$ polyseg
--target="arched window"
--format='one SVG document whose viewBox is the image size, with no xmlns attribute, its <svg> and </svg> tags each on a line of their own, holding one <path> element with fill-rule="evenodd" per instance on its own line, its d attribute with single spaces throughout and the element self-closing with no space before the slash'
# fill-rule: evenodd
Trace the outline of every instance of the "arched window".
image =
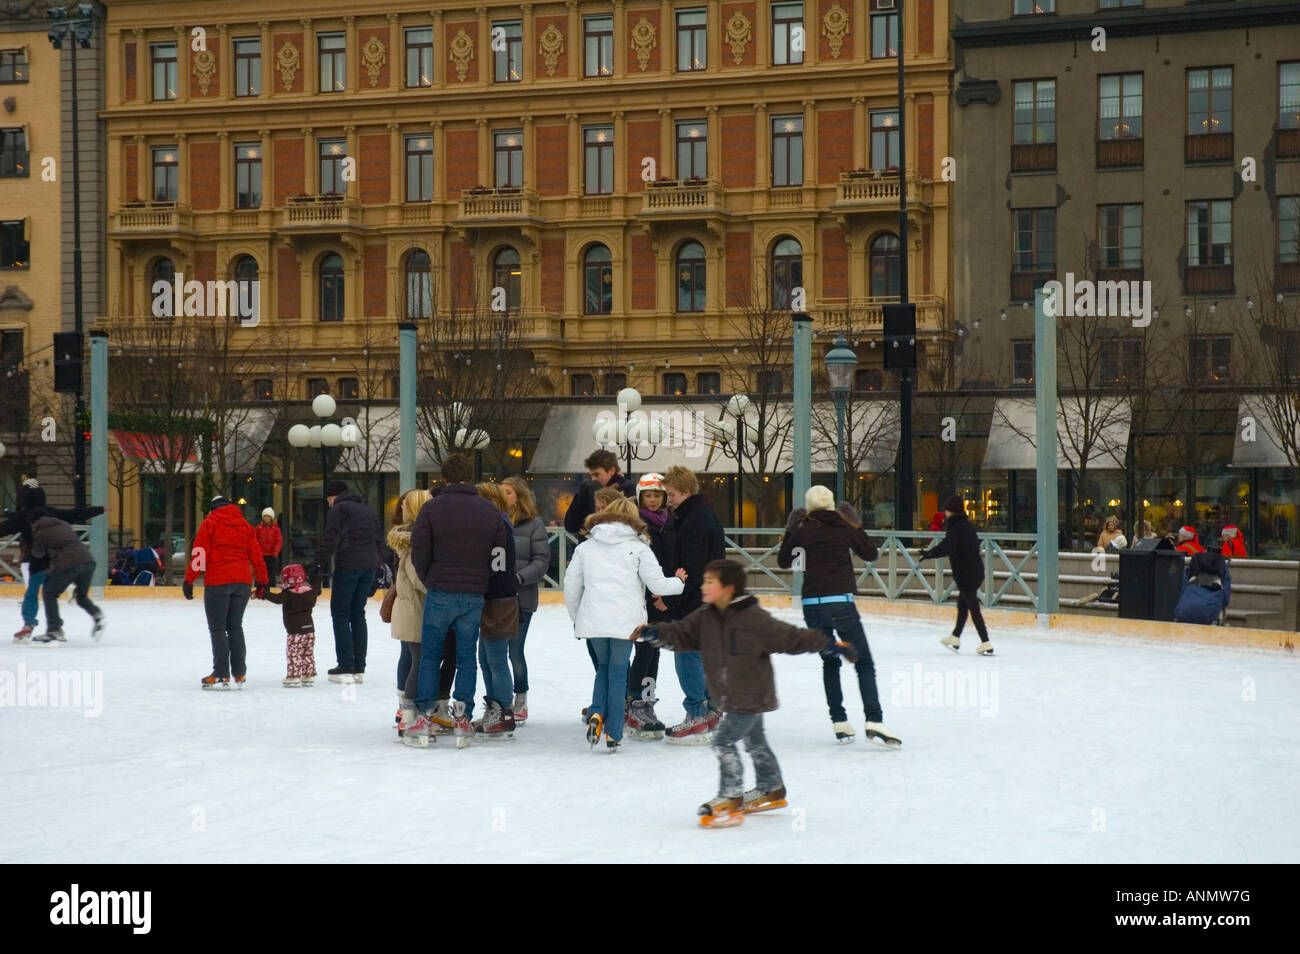
<svg viewBox="0 0 1300 954">
<path fill-rule="evenodd" d="M 883 233 L 872 241 L 869 252 L 871 293 L 872 298 L 885 297 L 899 297 L 901 290 L 900 261 L 900 243 L 898 237 L 891 233 Z"/>
<path fill-rule="evenodd" d="M 584 280 L 584 314 L 610 314 L 612 310 L 612 260 L 608 248 L 600 244 L 596 244 L 589 247 L 585 253 L 583 270 Z"/>
<path fill-rule="evenodd" d="M 694 240 L 681 244 L 678 250 L 676 264 L 677 312 L 702 312 L 705 307 L 706 272 L 705 252 L 702 245 Z"/>
<path fill-rule="evenodd" d="M 320 260 L 320 321 L 342 321 L 344 317 L 345 285 L 343 259 L 336 253 L 329 253 Z"/>
<path fill-rule="evenodd" d="M 492 288 L 504 288 L 506 296 L 506 305 L 508 310 L 515 311 L 521 307 L 521 273 L 520 256 L 514 248 L 506 246 L 497 251 L 493 259 L 492 270 Z"/>
<path fill-rule="evenodd" d="M 146 294 L 151 314 L 156 318 L 172 318 L 182 311 L 183 300 L 173 303 L 175 275 L 175 266 L 172 260 L 166 257 L 160 257 L 151 261 L 148 272 L 148 286 Z M 163 282 L 167 289 L 160 289 L 156 283 Z"/>
<path fill-rule="evenodd" d="M 800 243 L 795 239 L 787 237 L 780 240 L 774 245 L 771 261 L 771 307 L 778 310 L 790 308 L 793 289 L 802 286 L 802 251 Z"/>
<path fill-rule="evenodd" d="M 240 282 L 247 281 L 256 281 L 259 277 L 259 269 L 256 259 L 248 255 L 241 255 L 233 261 L 231 270 L 233 279 Z"/>
<path fill-rule="evenodd" d="M 259 301 L 260 287 L 259 278 L 259 267 L 256 259 L 248 255 L 238 256 L 232 263 L 231 276 L 238 286 L 226 304 L 228 316 L 236 317 L 244 321 L 258 314 L 260 306 Z"/>
<path fill-rule="evenodd" d="M 421 249 L 414 249 L 407 254 L 405 266 L 406 314 L 407 319 L 430 319 L 432 310 L 431 291 L 430 258 L 426 252 Z"/>
</svg>

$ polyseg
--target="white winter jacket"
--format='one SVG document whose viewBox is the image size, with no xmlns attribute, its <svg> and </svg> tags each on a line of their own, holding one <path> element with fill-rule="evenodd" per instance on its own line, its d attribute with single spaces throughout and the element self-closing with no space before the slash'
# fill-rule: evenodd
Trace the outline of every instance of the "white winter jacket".
<svg viewBox="0 0 1300 954">
<path fill-rule="evenodd" d="M 628 638 L 635 628 L 647 622 L 644 591 L 648 589 L 657 596 L 679 595 L 683 590 L 684 583 L 675 576 L 665 577 L 653 552 L 632 527 L 623 522 L 598 523 L 591 528 L 589 538 L 576 548 L 565 573 L 565 604 L 575 628 L 576 638 Z"/>
</svg>

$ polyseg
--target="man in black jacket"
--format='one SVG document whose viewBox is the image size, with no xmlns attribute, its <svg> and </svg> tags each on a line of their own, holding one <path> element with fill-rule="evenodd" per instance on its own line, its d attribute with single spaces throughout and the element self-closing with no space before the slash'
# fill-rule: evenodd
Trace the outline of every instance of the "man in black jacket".
<svg viewBox="0 0 1300 954">
<path fill-rule="evenodd" d="M 954 581 L 958 589 L 957 616 L 953 635 L 942 638 L 941 643 L 955 651 L 959 651 L 961 634 L 969 612 L 982 642 L 976 652 L 983 655 L 992 655 L 993 649 L 981 611 L 978 591 L 984 577 L 980 543 L 976 529 L 966 515 L 964 502 L 960 496 L 954 495 L 945 502 L 946 519 L 944 539 L 921 553 L 918 559 L 923 560 L 939 557 L 949 557 Z"/>
<path fill-rule="evenodd" d="M 700 492 L 696 475 L 686 467 L 674 466 L 667 471 L 662 479 L 676 527 L 673 566 L 687 571 L 683 593 L 668 603 L 672 619 L 682 619 L 703 604 L 701 589 L 705 567 L 712 561 L 725 558 L 725 536 L 723 528 Z M 685 721 L 666 730 L 667 741 L 679 744 L 703 744 L 717 725 L 721 715 L 710 707 L 702 659 L 698 652 L 675 652 L 674 659 L 676 671 L 684 696 Z"/>
<path fill-rule="evenodd" d="M 596 492 L 603 487 L 618 487 L 626 497 L 634 498 L 636 494 L 636 481 L 629 476 L 620 473 L 618 459 L 611 451 L 602 449 L 594 452 L 585 459 L 584 464 L 590 478 L 580 483 L 564 516 L 564 526 L 569 533 L 579 534 L 587 517 L 596 511 L 594 497 Z"/>
<path fill-rule="evenodd" d="M 382 537 L 378 515 L 341 481 L 335 480 L 326 487 L 326 497 L 329 507 L 321 548 L 312 576 L 319 577 L 320 571 L 334 561 L 330 605 L 338 666 L 327 671 L 330 682 L 362 683 L 366 665 L 368 634 L 365 612 L 367 601 L 373 593 L 376 573 L 380 563 L 379 548 Z"/>
<path fill-rule="evenodd" d="M 47 632 L 35 638 L 34 643 L 48 645 L 66 641 L 58 606 L 59 598 L 69 585 L 73 585 L 76 603 L 94 619 L 92 637 L 96 642 L 100 639 L 105 626 L 102 612 L 89 598 L 88 593 L 96 565 L 90 550 L 80 539 L 76 531 L 66 522 L 47 514 L 41 507 L 27 511 L 32 527 L 33 536 L 32 553 L 33 559 L 48 559 L 49 571 L 43 590 L 47 622 Z"/>
<path fill-rule="evenodd" d="M 443 461 L 441 471 L 445 485 L 440 494 L 425 504 L 418 515 L 411 533 L 411 564 L 426 586 L 416 707 L 420 715 L 415 725 L 406 732 L 403 740 L 418 746 L 429 734 L 428 718 L 437 703 L 439 667 L 448 628 L 455 629 L 457 666 L 453 696 L 457 703 L 456 730 L 460 742 L 474 735 L 468 721 L 472 715 L 477 673 L 477 645 L 485 595 L 494 569 L 511 569 L 507 559 L 507 527 L 498 508 L 479 494 L 471 482 L 474 467 L 464 455 L 452 454 Z"/>
</svg>

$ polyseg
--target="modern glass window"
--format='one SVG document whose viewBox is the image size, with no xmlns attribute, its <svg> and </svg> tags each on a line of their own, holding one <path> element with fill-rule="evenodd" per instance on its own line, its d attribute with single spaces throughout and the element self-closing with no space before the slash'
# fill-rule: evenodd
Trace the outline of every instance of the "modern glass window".
<svg viewBox="0 0 1300 954">
<path fill-rule="evenodd" d="M 780 310 L 789 308 L 794 288 L 802 287 L 802 251 L 800 243 L 795 239 L 787 237 L 780 240 L 774 245 L 770 265 L 771 278 L 770 299 L 772 309 Z"/>
<path fill-rule="evenodd" d="M 405 84 L 407 88 L 431 87 L 433 75 L 433 32 L 431 28 L 416 28 L 404 30 L 405 54 Z"/>
<path fill-rule="evenodd" d="M 29 154 L 26 130 L 23 126 L 22 127 L 0 128 L 0 177 L 29 177 Z"/>
<path fill-rule="evenodd" d="M 152 168 L 153 202 L 178 202 L 179 170 L 179 155 L 176 146 L 152 147 Z"/>
<path fill-rule="evenodd" d="M 1232 67 L 1220 67 L 1187 70 L 1188 111 L 1188 135 L 1196 135 L 1232 132 L 1232 98 L 1233 76 Z"/>
<path fill-rule="evenodd" d="M 517 250 L 511 247 L 504 247 L 497 252 L 493 258 L 493 270 L 492 274 L 493 288 L 504 288 L 506 295 L 506 306 L 508 310 L 515 311 L 521 307 L 521 261 Z"/>
<path fill-rule="evenodd" d="M 256 209 L 262 205 L 262 173 L 263 167 L 261 143 L 235 144 L 236 198 L 236 209 Z"/>
<path fill-rule="evenodd" d="M 900 252 L 901 246 L 898 236 L 891 233 L 884 233 L 872 239 L 869 254 L 871 285 L 871 297 L 876 298 L 896 298 L 900 296 L 901 288 L 901 265 Z"/>
<path fill-rule="evenodd" d="M 1278 227 L 1278 262 L 1282 264 L 1300 264 L 1300 196 L 1279 196 Z"/>
<path fill-rule="evenodd" d="M 493 31 L 501 30 L 504 35 L 504 46 L 497 50 L 494 43 L 493 54 L 494 83 L 521 82 L 523 67 L 522 61 L 523 55 L 522 25 L 521 21 L 501 21 L 492 23 Z"/>
<path fill-rule="evenodd" d="M 1143 138 L 1143 73 L 1124 74 L 1104 75 L 1099 77 L 1099 104 L 1098 139 L 1105 140 Z"/>
<path fill-rule="evenodd" d="M 696 394 L 704 396 L 717 395 L 721 393 L 721 377 L 720 372 L 701 372 L 697 374 L 697 387 Z"/>
<path fill-rule="evenodd" d="M 346 157 L 347 140 L 331 140 L 318 140 L 319 179 L 320 185 L 319 191 L 321 195 L 340 195 L 346 193 L 346 184 L 343 178 L 343 162 Z"/>
<path fill-rule="evenodd" d="M 344 318 L 345 300 L 345 288 L 344 265 L 342 258 L 336 253 L 329 253 L 321 259 L 319 270 L 320 276 L 320 321 L 341 322 Z"/>
<path fill-rule="evenodd" d="M 595 376 L 588 373 L 577 373 L 570 375 L 570 380 L 571 396 L 594 396 L 596 392 Z"/>
<path fill-rule="evenodd" d="M 325 93 L 345 91 L 346 86 L 346 33 L 323 33 L 317 35 L 319 61 L 320 91 Z"/>
<path fill-rule="evenodd" d="M 407 254 L 405 262 L 406 318 L 411 319 L 428 319 L 432 315 L 431 261 L 429 256 L 423 249 L 414 249 Z"/>
<path fill-rule="evenodd" d="M 1055 235 L 1056 209 L 1024 209 L 1013 211 L 1014 232 L 1013 270 L 1024 272 L 1054 272 L 1056 267 L 1055 254 Z"/>
<path fill-rule="evenodd" d="M 23 220 L 0 221 L 0 268 L 11 269 L 29 268 L 30 264 L 30 251 L 29 242 L 26 237 L 26 226 Z"/>
<path fill-rule="evenodd" d="M 261 47 L 260 38 L 238 38 L 233 40 L 233 51 L 235 71 L 235 83 L 234 96 L 239 97 L 260 96 L 262 83 L 261 68 Z"/>
<path fill-rule="evenodd" d="M 1098 230 L 1100 257 L 1099 266 L 1104 269 L 1139 269 L 1143 267 L 1142 205 L 1138 204 L 1104 205 L 1098 207 Z"/>
<path fill-rule="evenodd" d="M 274 387 L 272 379 L 266 378 L 258 378 L 253 380 L 253 400 L 258 401 L 272 401 L 274 398 Z"/>
<path fill-rule="evenodd" d="M 28 64 L 25 48 L 0 50 L 0 84 L 28 83 Z"/>
<path fill-rule="evenodd" d="M 872 0 L 872 11 L 870 19 L 871 41 L 871 58 L 876 59 L 892 58 L 897 56 L 898 38 L 898 19 L 895 2 L 882 3 L 881 0 Z"/>
<path fill-rule="evenodd" d="M 1135 338 L 1113 338 L 1103 340 L 1100 344 L 1100 377 L 1103 384 L 1134 383 L 1142 381 L 1142 340 Z"/>
<path fill-rule="evenodd" d="M 494 132 L 494 156 L 495 184 L 497 188 L 521 188 L 523 163 L 522 147 L 522 132 L 518 130 Z"/>
<path fill-rule="evenodd" d="M 588 77 L 613 76 L 613 18 L 609 16 L 590 16 L 583 19 L 584 39 L 584 75 Z"/>
<path fill-rule="evenodd" d="M 594 244 L 587 249 L 583 262 L 584 300 L 584 314 L 610 314 L 612 310 L 613 289 L 612 284 L 612 262 L 610 253 L 607 247 L 601 244 Z"/>
<path fill-rule="evenodd" d="M 1192 380 L 1207 383 L 1229 381 L 1231 376 L 1231 349 L 1232 337 L 1227 335 L 1191 336 L 1189 343 L 1189 352 L 1190 372 Z"/>
<path fill-rule="evenodd" d="M 702 312 L 705 308 L 706 276 L 707 271 L 704 247 L 699 242 L 689 241 L 682 244 L 678 250 L 676 260 L 677 312 Z"/>
<path fill-rule="evenodd" d="M 1055 13 L 1055 0 L 1014 0 L 1013 9 L 1013 15 L 1017 16 Z"/>
<path fill-rule="evenodd" d="M 1187 265 L 1192 266 L 1228 265 L 1232 263 L 1232 200 L 1191 201 L 1187 205 Z"/>
<path fill-rule="evenodd" d="M 776 3 L 771 6 L 772 24 L 772 57 L 771 61 L 773 65 L 787 65 L 803 63 L 803 51 L 806 45 L 803 24 L 803 2 L 794 3 Z"/>
<path fill-rule="evenodd" d="M 664 373 L 662 377 L 663 386 L 662 393 L 666 395 L 680 396 L 687 394 L 687 377 L 684 373 L 672 372 Z"/>
<path fill-rule="evenodd" d="M 1056 80 L 1052 79 L 1017 81 L 1013 84 L 1014 96 L 1014 143 L 1019 144 L 1035 144 L 1054 143 L 1056 139 L 1055 108 Z"/>
<path fill-rule="evenodd" d="M 803 116 L 776 117 L 772 121 L 772 183 L 774 187 L 803 185 Z"/>
<path fill-rule="evenodd" d="M 614 158 L 613 127 L 609 126 L 584 127 L 584 192 L 589 195 L 598 195 L 611 194 L 613 190 Z"/>
<path fill-rule="evenodd" d="M 853 390 L 857 392 L 878 392 L 883 390 L 883 374 L 881 370 L 876 368 L 855 369 Z"/>
<path fill-rule="evenodd" d="M 1300 382 L 1300 332 L 1286 332 L 1279 335 L 1278 342 L 1278 363 L 1280 380 L 1290 383 Z"/>
<path fill-rule="evenodd" d="M 706 179 L 708 174 L 707 165 L 707 152 L 708 146 L 707 123 L 703 121 L 680 121 L 675 124 L 676 132 L 676 172 L 679 179 L 684 181 L 693 178 Z"/>
<path fill-rule="evenodd" d="M 1033 340 L 1012 341 L 1012 384 L 1032 384 L 1034 380 L 1034 344 Z"/>
<path fill-rule="evenodd" d="M 173 100 L 177 98 L 178 90 L 177 48 L 175 43 L 159 43 L 150 45 L 152 76 L 152 99 L 156 101 Z"/>
<path fill-rule="evenodd" d="M 899 166 L 899 114 L 897 109 L 870 111 L 871 139 L 871 168 L 878 170 L 897 170 Z"/>
<path fill-rule="evenodd" d="M 1279 107 L 1278 126 L 1282 129 L 1300 129 L 1300 61 L 1279 64 Z"/>
<path fill-rule="evenodd" d="M 306 388 L 308 401 L 322 394 L 329 394 L 330 390 L 328 380 L 324 378 L 312 377 L 307 379 Z"/>
<path fill-rule="evenodd" d="M 355 400 L 359 398 L 359 379 L 355 377 L 342 377 L 338 379 L 338 390 L 337 395 L 339 399 L 346 400 Z"/>
<path fill-rule="evenodd" d="M 707 11 L 703 9 L 677 11 L 676 18 L 677 50 L 677 71 L 695 71 L 707 69 Z"/>
<path fill-rule="evenodd" d="M 432 138 L 427 135 L 407 135 L 404 140 L 405 148 L 406 202 L 431 201 L 433 188 L 433 153 Z"/>
</svg>

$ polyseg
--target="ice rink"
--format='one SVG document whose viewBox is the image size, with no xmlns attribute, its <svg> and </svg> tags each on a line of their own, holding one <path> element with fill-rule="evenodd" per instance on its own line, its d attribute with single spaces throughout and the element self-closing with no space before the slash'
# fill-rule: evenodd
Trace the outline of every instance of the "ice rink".
<svg viewBox="0 0 1300 954">
<path fill-rule="evenodd" d="M 307 689 L 283 689 L 284 639 L 278 606 L 255 601 L 248 610 L 249 686 L 241 692 L 202 692 L 198 684 L 211 662 L 200 593 L 193 604 L 174 599 L 105 601 L 109 630 L 98 646 L 88 639 L 89 619 L 74 606 L 65 608 L 66 646 L 13 645 L 8 635 L 19 623 L 17 599 L 0 598 L 6 628 L 0 648 L 0 769 L 7 805 L 0 819 L 0 862 L 453 861 L 1293 862 L 1300 858 L 1300 826 L 1293 805 L 1300 783 L 1300 661 L 1280 653 L 1184 646 L 1026 630 L 994 631 L 995 658 L 976 658 L 973 632 L 958 656 L 936 643 L 948 626 L 880 617 L 866 618 L 887 725 L 904 741 L 897 752 L 865 743 L 856 680 L 842 675 L 858 742 L 837 746 L 826 715 L 818 656 L 775 659 L 781 709 L 767 717 L 768 737 L 782 767 L 792 805 L 724 831 L 697 828 L 695 808 L 716 793 L 717 763 L 710 749 L 627 739 L 618 755 L 589 750 L 577 712 L 589 699 L 592 667 L 561 606 L 543 606 L 528 637 L 530 722 L 510 742 L 480 743 L 459 752 L 448 739 L 420 751 L 393 742 L 394 672 L 399 649 L 371 602 L 371 648 L 365 685 L 347 688 L 324 681 L 335 661 L 327 605 L 316 610 L 318 683 Z M 670 725 L 683 715 L 671 655 L 664 653 L 657 711 Z"/>
</svg>

